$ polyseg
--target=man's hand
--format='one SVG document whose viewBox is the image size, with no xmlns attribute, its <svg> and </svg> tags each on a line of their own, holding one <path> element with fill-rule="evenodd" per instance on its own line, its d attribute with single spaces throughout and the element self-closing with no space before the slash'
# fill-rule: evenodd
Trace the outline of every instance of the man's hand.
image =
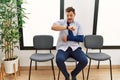
<svg viewBox="0 0 120 80">
<path fill-rule="evenodd" d="M 72 31 L 76 30 L 75 29 L 75 27 L 73 26 L 69 26 L 68 29 Z"/>
<path fill-rule="evenodd" d="M 62 39 L 63 42 L 67 42 L 67 36 L 63 36 Z"/>
</svg>

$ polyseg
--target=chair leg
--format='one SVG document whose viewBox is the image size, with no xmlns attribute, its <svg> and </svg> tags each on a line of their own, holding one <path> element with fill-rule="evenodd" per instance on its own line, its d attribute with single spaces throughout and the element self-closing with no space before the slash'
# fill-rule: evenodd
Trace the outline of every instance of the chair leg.
<svg viewBox="0 0 120 80">
<path fill-rule="evenodd" d="M 37 61 L 35 61 L 35 70 L 37 70 Z"/>
<path fill-rule="evenodd" d="M 54 80 L 56 80 L 55 77 L 55 72 L 53 62 L 53 60 L 51 60 L 52 68 Z"/>
<path fill-rule="evenodd" d="M 83 80 L 85 80 L 84 77 L 84 70 L 82 70 L 82 72 Z"/>
<path fill-rule="evenodd" d="M 99 69 L 100 61 L 98 61 L 98 64 L 97 69 Z"/>
<path fill-rule="evenodd" d="M 58 80 L 59 80 L 60 76 L 60 70 L 59 68 L 58 76 Z"/>
<path fill-rule="evenodd" d="M 111 59 L 109 59 L 110 63 L 110 72 L 111 80 L 112 80 L 112 68 Z"/>
<path fill-rule="evenodd" d="M 90 60 L 88 70 L 87 76 L 87 80 L 88 80 L 89 74 L 91 63 L 91 58 Z"/>
<path fill-rule="evenodd" d="M 29 75 L 29 79 L 27 80 L 30 80 L 31 73 L 32 61 L 31 59 L 30 64 Z"/>
</svg>

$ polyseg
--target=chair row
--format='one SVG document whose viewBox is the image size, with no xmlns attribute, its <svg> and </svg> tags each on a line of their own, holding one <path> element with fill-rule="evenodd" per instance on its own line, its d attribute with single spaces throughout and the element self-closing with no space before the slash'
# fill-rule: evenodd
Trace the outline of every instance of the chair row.
<svg viewBox="0 0 120 80">
<path fill-rule="evenodd" d="M 31 74 L 32 61 L 35 61 L 35 68 L 37 71 L 37 62 L 42 62 L 51 61 L 51 65 L 53 73 L 54 80 L 56 80 L 55 75 L 54 65 L 53 62 L 54 56 L 51 51 L 53 47 L 53 42 L 54 40 L 52 36 L 50 35 L 37 35 L 33 37 L 33 45 L 35 49 L 35 53 L 30 56 L 30 61 L 29 76 L 29 80 L 30 80 Z M 87 75 L 87 80 L 88 80 L 89 76 L 90 68 L 91 64 L 91 60 L 94 60 L 98 61 L 98 67 L 96 68 L 99 68 L 100 62 L 101 61 L 109 60 L 110 64 L 110 74 L 111 80 L 112 80 L 112 68 L 111 59 L 110 55 L 106 54 L 107 53 L 102 53 L 101 48 L 102 50 L 103 42 L 103 37 L 100 35 L 86 35 L 84 39 L 84 43 L 86 50 L 86 56 L 88 57 L 89 61 L 89 63 Z M 72 58 L 69 58 L 65 61 L 68 62 L 75 62 L 77 65 L 77 61 L 76 60 Z M 36 51 L 38 50 L 48 50 L 51 52 L 47 53 L 40 53 Z M 100 51 L 98 52 L 92 52 L 92 53 L 87 50 L 90 49 L 97 49 Z M 58 77 L 57 79 L 59 80 L 60 75 L 60 71 L 59 69 Z M 83 80 L 84 80 L 84 72 L 82 69 Z"/>
</svg>

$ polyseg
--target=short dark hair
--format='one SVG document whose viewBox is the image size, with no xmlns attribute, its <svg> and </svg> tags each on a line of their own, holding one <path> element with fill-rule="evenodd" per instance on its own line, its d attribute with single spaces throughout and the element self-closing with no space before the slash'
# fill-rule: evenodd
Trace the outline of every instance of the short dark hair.
<svg viewBox="0 0 120 80">
<path fill-rule="evenodd" d="M 71 10 L 75 15 L 75 9 L 72 7 L 68 7 L 67 9 L 66 7 L 66 12 L 70 12 Z"/>
</svg>

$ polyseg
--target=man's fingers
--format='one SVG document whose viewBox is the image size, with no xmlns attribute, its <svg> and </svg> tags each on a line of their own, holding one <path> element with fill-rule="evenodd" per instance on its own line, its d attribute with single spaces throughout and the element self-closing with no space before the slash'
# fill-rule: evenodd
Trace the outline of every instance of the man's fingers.
<svg viewBox="0 0 120 80">
<path fill-rule="evenodd" d="M 69 30 L 75 30 L 75 27 L 71 26 L 70 25 Z"/>
</svg>

